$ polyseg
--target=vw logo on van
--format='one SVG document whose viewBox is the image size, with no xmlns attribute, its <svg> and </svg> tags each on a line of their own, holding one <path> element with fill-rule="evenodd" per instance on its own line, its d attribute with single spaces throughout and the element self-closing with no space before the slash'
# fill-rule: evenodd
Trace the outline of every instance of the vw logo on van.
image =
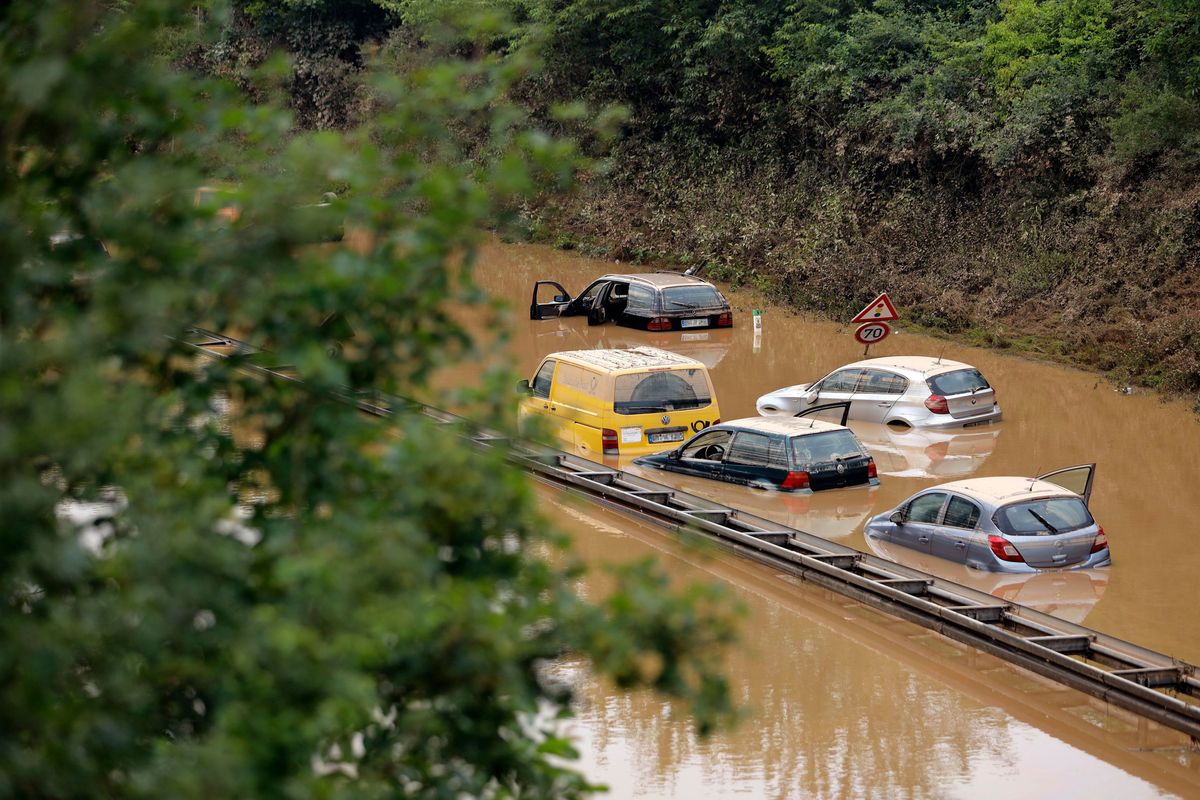
<svg viewBox="0 0 1200 800">
<path fill-rule="evenodd" d="M 661 422 L 664 426 L 665 425 L 669 424 L 671 418 L 667 415 L 663 415 L 661 418 Z"/>
</svg>

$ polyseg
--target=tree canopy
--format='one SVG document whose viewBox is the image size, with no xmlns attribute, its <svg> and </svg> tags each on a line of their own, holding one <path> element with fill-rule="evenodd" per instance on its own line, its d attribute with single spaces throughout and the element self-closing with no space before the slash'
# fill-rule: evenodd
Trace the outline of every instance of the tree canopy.
<svg viewBox="0 0 1200 800">
<path fill-rule="evenodd" d="M 693 700 L 703 726 L 728 713 L 728 696 L 712 655 L 732 634 L 724 596 L 710 588 L 676 593 L 645 563 L 625 570 L 614 595 L 590 604 L 571 591 L 578 572 L 561 540 L 543 530 L 529 486 L 497 453 L 483 454 L 414 414 L 379 424 L 332 397 L 344 389 L 411 394 L 438 365 L 478 356 L 480 346 L 449 311 L 451 304 L 497 313 L 470 278 L 480 231 L 503 222 L 522 197 L 567 187 L 585 163 L 573 142 L 551 137 L 506 100 L 508 88 L 533 67 L 520 51 L 439 61 L 401 75 L 374 74 L 362 90 L 373 124 L 336 133 L 303 134 L 279 103 L 292 74 L 267 58 L 236 87 L 180 67 L 187 53 L 212 52 L 233 24 L 219 6 L 160 0 L 112 4 L 17 0 L 0 10 L 0 324 L 0 584 L 6 604 L 0 632 L 0 797 L 579 796 L 592 790 L 570 767 L 573 751 L 554 726 L 570 695 L 541 668 L 565 652 L 581 653 L 624 686 L 649 686 Z M 305 378 L 305 385 L 255 379 L 232 361 L 209 364 L 178 341 L 193 323 L 263 344 Z M 511 414 L 508 376 L 488 374 L 472 410 L 482 421 L 503 427 Z M 342 221 L 356 244 L 313 244 L 313 213 Z M 354 336 L 332 348 L 324 323 L 334 312 L 351 323 Z M 485 145 L 465 153 L 446 132 L 466 126 L 483 133 Z M 89 508 L 104 519 L 83 537 L 77 512 Z M 325 3 L 282 3 L 285 13 L 317 13 Z"/>
</svg>

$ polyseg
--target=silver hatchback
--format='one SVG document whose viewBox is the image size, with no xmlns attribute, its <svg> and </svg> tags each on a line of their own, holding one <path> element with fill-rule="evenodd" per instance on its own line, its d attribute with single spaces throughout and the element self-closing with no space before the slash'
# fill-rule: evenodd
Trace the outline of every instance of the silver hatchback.
<svg viewBox="0 0 1200 800">
<path fill-rule="evenodd" d="M 999 420 L 1001 413 L 994 389 L 977 369 L 968 364 L 939 358 L 919 356 L 890 356 L 854 362 L 839 368 L 814 383 L 781 388 L 758 398 L 756 405 L 758 412 L 765 416 L 780 414 L 794 415 L 814 405 L 845 401 L 851 402 L 849 418 L 926 428 L 952 428 L 969 427 Z"/>
<path fill-rule="evenodd" d="M 939 485 L 913 495 L 894 509 L 869 519 L 865 527 L 865 535 L 983 570 L 1002 572 L 1035 572 L 1041 570 L 1108 566 L 1112 562 L 1106 535 L 1088 509 L 1095 464 L 1067 468 L 1033 478 L 1011 477 L 976 478 Z"/>
</svg>

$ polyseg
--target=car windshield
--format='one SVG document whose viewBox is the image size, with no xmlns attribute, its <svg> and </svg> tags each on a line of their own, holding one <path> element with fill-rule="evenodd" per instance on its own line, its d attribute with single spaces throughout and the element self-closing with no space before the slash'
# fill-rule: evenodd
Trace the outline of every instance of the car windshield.
<svg viewBox="0 0 1200 800">
<path fill-rule="evenodd" d="M 1093 519 L 1082 499 L 1075 497 L 1048 498 L 1018 503 L 1003 507 L 995 514 L 995 522 L 1004 533 L 1012 535 L 1051 535 L 1079 529 L 1093 524 Z"/>
<path fill-rule="evenodd" d="M 790 440 L 794 460 L 798 466 L 846 459 L 864 454 L 863 448 L 855 436 L 848 430 L 831 431 L 794 437 Z"/>
<path fill-rule="evenodd" d="M 969 368 L 945 373 L 929 378 L 926 383 L 934 394 L 945 396 L 961 394 L 990 388 L 989 384 L 979 371 L 973 368 Z"/>
<path fill-rule="evenodd" d="M 697 408 L 709 405 L 711 401 L 711 392 L 706 374 L 702 369 L 676 369 L 618 375 L 614 383 L 614 409 L 617 413 L 626 414 L 654 413 Z"/>
<path fill-rule="evenodd" d="M 723 306 L 724 303 L 714 287 L 701 285 L 685 286 L 668 287 L 662 291 L 665 309 L 670 310 L 682 308 L 703 308 Z"/>
</svg>

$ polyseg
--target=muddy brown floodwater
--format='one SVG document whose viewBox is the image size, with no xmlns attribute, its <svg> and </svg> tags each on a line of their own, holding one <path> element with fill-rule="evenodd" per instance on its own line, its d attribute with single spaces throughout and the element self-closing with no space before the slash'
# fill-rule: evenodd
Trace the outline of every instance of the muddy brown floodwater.
<svg viewBox="0 0 1200 800">
<path fill-rule="evenodd" d="M 751 610 L 744 627 L 745 649 L 732 658 L 735 692 L 755 713 L 735 731 L 699 744 L 690 735 L 685 713 L 649 696 L 627 696 L 584 677 L 585 701 L 577 727 L 589 773 L 614 787 L 614 797 L 781 797 L 1200 796 L 1200 758 L 1173 734 L 927 633 L 726 555 L 699 566 L 671 551 L 670 538 L 627 520 L 547 494 L 545 505 L 557 522 L 576 531 L 581 551 L 593 562 L 657 552 L 671 575 L 726 580 Z M 871 355 L 939 355 L 976 365 L 996 388 L 1004 421 L 957 435 L 854 426 L 881 466 L 881 485 L 800 496 L 774 494 L 656 471 L 646 476 L 992 593 L 1195 663 L 1200 661 L 1200 491 L 1195 484 L 1200 425 L 1187 406 L 1141 392 L 1122 394 L 1095 374 L 907 333 L 902 330 L 871 350 Z M 771 389 L 812 380 L 863 355 L 852 328 L 773 307 L 752 293 L 723 288 L 736 311 L 732 331 L 650 333 L 609 326 L 589 327 L 584 319 L 529 321 L 527 311 L 534 279 L 556 279 L 575 294 L 599 274 L 645 269 L 579 257 L 539 246 L 491 244 L 480 255 L 475 278 L 489 293 L 512 304 L 510 353 L 524 376 L 550 351 L 649 344 L 693 356 L 709 365 L 724 420 L 755 415 L 755 398 Z M 983 573 L 906 551 L 885 551 L 863 537 L 863 522 L 926 486 L 971 475 L 1029 475 L 1087 461 L 1099 464 L 1090 507 L 1111 541 L 1113 566 L 1100 570 L 1013 576 Z M 476 364 L 441 375 L 441 382 L 467 386 L 476 382 L 482 365 Z M 763 309 L 762 336 L 752 333 L 751 309 Z M 906 299 L 894 296 L 902 317 Z"/>
</svg>

